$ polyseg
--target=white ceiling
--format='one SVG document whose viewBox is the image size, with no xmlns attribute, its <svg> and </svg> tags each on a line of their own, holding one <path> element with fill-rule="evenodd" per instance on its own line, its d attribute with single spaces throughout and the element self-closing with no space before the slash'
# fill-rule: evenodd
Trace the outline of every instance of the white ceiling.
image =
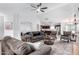
<svg viewBox="0 0 79 59">
<path fill-rule="evenodd" d="M 20 9 L 18 10 L 27 9 L 31 9 L 31 8 L 30 4 L 32 3 L 0 3 L 0 10 L 12 11 L 15 10 Z M 46 10 L 50 11 L 50 9 L 53 9 L 61 6 L 65 4 L 57 3 L 43 3 L 42 6 L 43 7 L 47 6 L 49 8 Z"/>
<path fill-rule="evenodd" d="M 59 20 L 71 17 L 73 17 L 73 14 L 76 13 L 77 13 L 77 7 L 79 7 L 79 4 L 77 3 L 43 3 L 42 6 L 43 7 L 47 6 L 48 8 L 45 13 L 37 14 L 32 11 L 31 8 L 30 4 L 32 3 L 0 3 L 0 12 L 11 13 L 16 13 L 16 12 L 20 13 L 20 11 L 26 13 L 27 15 L 27 12 L 33 13 L 37 15 L 37 17 L 41 20 L 45 20 L 43 19 L 48 18 L 50 20 L 54 19 L 54 21 L 57 21 L 59 18 Z M 29 14 L 29 16 L 30 16 L 30 15 Z"/>
</svg>

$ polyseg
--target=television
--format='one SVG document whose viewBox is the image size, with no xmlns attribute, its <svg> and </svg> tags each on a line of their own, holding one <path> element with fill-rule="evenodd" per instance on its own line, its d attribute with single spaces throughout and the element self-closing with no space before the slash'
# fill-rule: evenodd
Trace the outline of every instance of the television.
<svg viewBox="0 0 79 59">
<path fill-rule="evenodd" d="M 42 25 L 41 28 L 44 29 L 50 29 L 50 26 L 46 25 Z"/>
</svg>

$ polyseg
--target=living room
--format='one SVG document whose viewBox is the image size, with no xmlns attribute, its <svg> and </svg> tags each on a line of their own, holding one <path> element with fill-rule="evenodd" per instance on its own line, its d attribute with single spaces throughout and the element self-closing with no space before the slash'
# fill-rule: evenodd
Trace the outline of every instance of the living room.
<svg viewBox="0 0 79 59">
<path fill-rule="evenodd" d="M 79 29 L 78 31 L 79 27 L 79 17 L 78 19 L 79 13 L 79 3 L 0 3 L 0 39 L 1 37 L 0 42 L 0 54 L 3 55 L 77 55 L 79 54 L 78 50 L 79 51 L 78 45 L 79 43 Z"/>
</svg>

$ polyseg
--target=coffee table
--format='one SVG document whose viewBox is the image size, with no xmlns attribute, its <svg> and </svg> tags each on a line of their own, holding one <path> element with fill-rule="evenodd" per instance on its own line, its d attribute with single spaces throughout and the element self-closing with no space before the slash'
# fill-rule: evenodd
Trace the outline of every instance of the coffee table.
<svg viewBox="0 0 79 59">
<path fill-rule="evenodd" d="M 50 36 L 46 36 L 44 39 L 44 44 L 51 45 L 53 45 L 55 40 L 55 38 Z"/>
</svg>

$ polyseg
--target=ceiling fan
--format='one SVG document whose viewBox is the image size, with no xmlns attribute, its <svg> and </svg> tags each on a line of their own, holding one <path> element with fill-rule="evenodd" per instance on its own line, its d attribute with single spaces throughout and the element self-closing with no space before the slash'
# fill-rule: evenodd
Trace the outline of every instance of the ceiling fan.
<svg viewBox="0 0 79 59">
<path fill-rule="evenodd" d="M 35 9 L 34 10 L 38 13 L 39 12 L 45 12 L 45 9 L 49 8 L 47 7 L 42 7 L 42 3 L 38 3 L 40 4 L 31 4 L 31 7 Z"/>
</svg>

